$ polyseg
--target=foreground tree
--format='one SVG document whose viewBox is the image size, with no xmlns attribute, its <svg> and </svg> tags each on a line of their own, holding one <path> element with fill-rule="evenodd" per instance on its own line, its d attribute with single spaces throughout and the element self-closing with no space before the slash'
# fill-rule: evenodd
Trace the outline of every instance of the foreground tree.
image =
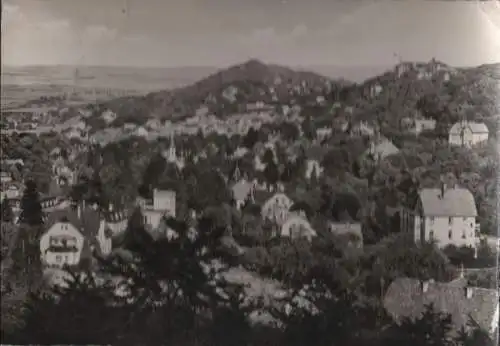
<svg viewBox="0 0 500 346">
<path fill-rule="evenodd" d="M 12 208 L 9 204 L 8 200 L 5 197 L 1 202 L 1 207 L 0 205 L 1 213 L 1 221 L 5 223 L 9 223 L 12 222 L 14 217 Z"/>
<path fill-rule="evenodd" d="M 23 195 L 21 201 L 21 211 L 19 219 L 20 224 L 31 226 L 41 226 L 43 223 L 43 212 L 37 187 L 36 183 L 32 180 L 28 180 L 26 183 L 26 187 Z"/>
</svg>

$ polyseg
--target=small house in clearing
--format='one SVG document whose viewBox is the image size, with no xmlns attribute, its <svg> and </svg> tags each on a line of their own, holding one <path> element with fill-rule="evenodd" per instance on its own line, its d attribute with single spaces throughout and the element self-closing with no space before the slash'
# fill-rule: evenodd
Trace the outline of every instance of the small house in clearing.
<svg viewBox="0 0 500 346">
<path fill-rule="evenodd" d="M 449 132 L 449 144 L 458 146 L 471 147 L 488 141 L 489 133 L 488 127 L 484 123 L 474 122 L 462 121 L 454 124 L 451 128 Z"/>
</svg>

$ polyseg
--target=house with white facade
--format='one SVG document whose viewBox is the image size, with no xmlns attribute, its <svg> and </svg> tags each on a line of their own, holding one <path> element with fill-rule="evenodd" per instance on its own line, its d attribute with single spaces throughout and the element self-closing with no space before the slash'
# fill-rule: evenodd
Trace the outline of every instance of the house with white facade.
<svg viewBox="0 0 500 346">
<path fill-rule="evenodd" d="M 156 230 L 160 224 L 161 219 L 165 216 L 175 218 L 176 216 L 176 192 L 171 190 L 165 190 L 153 189 L 153 198 L 149 200 L 142 198 L 138 198 L 137 202 L 141 210 L 144 217 L 144 224 L 151 230 Z"/>
<path fill-rule="evenodd" d="M 436 127 L 436 121 L 435 119 L 421 118 L 416 118 L 418 119 L 414 119 L 410 120 L 409 125 L 409 130 L 417 136 L 424 131 L 431 131 L 435 129 Z"/>
<path fill-rule="evenodd" d="M 369 148 L 365 151 L 364 155 L 371 155 L 378 160 L 382 160 L 391 155 L 397 154 L 400 150 L 388 139 L 382 136 L 379 136 L 370 142 Z"/>
<path fill-rule="evenodd" d="M 20 198 L 22 194 L 22 187 L 17 184 L 13 183 L 8 183 L 2 187 L 2 198 L 13 199 Z"/>
<path fill-rule="evenodd" d="M 4 171 L 0 171 L 0 183 L 9 183 L 13 181 L 12 174 L 10 172 Z"/>
<path fill-rule="evenodd" d="M 284 224 L 288 218 L 289 211 L 292 205 L 293 205 L 293 201 L 285 194 L 282 191 L 275 194 L 265 202 L 261 209 L 261 214 L 263 218 L 275 223 L 280 226 Z"/>
<path fill-rule="evenodd" d="M 470 147 L 484 143 L 488 141 L 489 136 L 489 132 L 488 128 L 484 123 L 464 121 L 454 123 L 449 132 L 449 144 L 459 146 Z"/>
<path fill-rule="evenodd" d="M 323 174 L 324 168 L 323 168 L 318 160 L 310 159 L 306 161 L 306 165 L 305 176 L 308 180 L 312 179 L 313 177 L 317 179 Z"/>
<path fill-rule="evenodd" d="M 438 246 L 443 248 L 450 244 L 459 247 L 466 246 L 476 249 L 479 243 L 479 239 L 477 233 L 479 226 L 476 222 L 477 213 L 475 201 L 471 192 L 467 189 L 455 186 L 449 187 L 442 184 L 441 188 L 427 188 L 423 189 L 419 192 L 417 201 L 413 210 L 405 209 L 401 210 L 401 229 L 413 235 L 415 242 L 419 243 L 431 241 L 435 241 Z"/>
<path fill-rule="evenodd" d="M 317 235 L 316 231 L 312 227 L 303 212 L 289 212 L 286 221 L 282 224 L 280 233 L 281 237 L 288 237 L 294 239 L 304 238 L 310 241 Z"/>
<path fill-rule="evenodd" d="M 80 264 L 83 259 L 91 260 L 94 252 L 103 255 L 108 255 L 111 251 L 111 235 L 106 231 L 104 222 L 101 222 L 98 211 L 91 207 L 87 207 L 83 205 L 79 205 L 76 209 L 72 208 L 68 208 L 64 210 L 56 210 L 50 213 L 46 222 L 47 230 L 42 236 L 40 240 L 40 251 L 42 262 L 46 267 L 57 268 L 61 268 L 65 265 L 72 266 L 76 266 Z"/>
</svg>

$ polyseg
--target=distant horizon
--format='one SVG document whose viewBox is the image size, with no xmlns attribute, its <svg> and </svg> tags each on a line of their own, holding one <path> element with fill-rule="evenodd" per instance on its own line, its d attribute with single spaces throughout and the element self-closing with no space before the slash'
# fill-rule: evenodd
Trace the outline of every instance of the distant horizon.
<svg viewBox="0 0 500 346">
<path fill-rule="evenodd" d="M 233 63 L 216 65 L 191 64 L 179 65 L 156 65 L 146 66 L 140 65 L 100 64 L 64 64 L 60 63 L 54 64 L 46 64 L 42 63 L 32 64 L 1 64 L 1 68 L 20 68 L 43 67 L 71 67 L 110 68 L 122 68 L 145 69 L 172 69 L 195 68 L 200 68 L 223 69 L 233 66 L 237 66 L 251 60 L 257 60 L 267 65 L 274 65 L 292 68 L 293 69 L 300 69 L 314 67 L 331 67 L 352 69 L 374 67 L 379 68 L 396 66 L 401 63 L 427 63 L 432 60 L 413 60 L 409 59 L 389 64 L 361 64 L 357 65 L 341 64 L 290 64 L 275 62 L 270 62 L 263 59 L 255 58 L 250 58 L 248 59 Z M 480 64 L 468 65 L 454 65 L 439 59 L 435 59 L 451 67 L 458 68 L 470 68 L 482 66 L 495 65 L 500 64 L 500 60 L 496 62 L 488 62 Z"/>
</svg>

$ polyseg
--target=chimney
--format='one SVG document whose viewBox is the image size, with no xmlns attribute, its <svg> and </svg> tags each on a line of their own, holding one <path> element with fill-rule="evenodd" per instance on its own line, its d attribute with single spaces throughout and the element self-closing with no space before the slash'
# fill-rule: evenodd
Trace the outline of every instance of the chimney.
<svg viewBox="0 0 500 346">
<path fill-rule="evenodd" d="M 471 299 L 473 294 L 473 288 L 468 286 L 466 286 L 465 289 L 465 294 L 467 299 Z"/>
</svg>

